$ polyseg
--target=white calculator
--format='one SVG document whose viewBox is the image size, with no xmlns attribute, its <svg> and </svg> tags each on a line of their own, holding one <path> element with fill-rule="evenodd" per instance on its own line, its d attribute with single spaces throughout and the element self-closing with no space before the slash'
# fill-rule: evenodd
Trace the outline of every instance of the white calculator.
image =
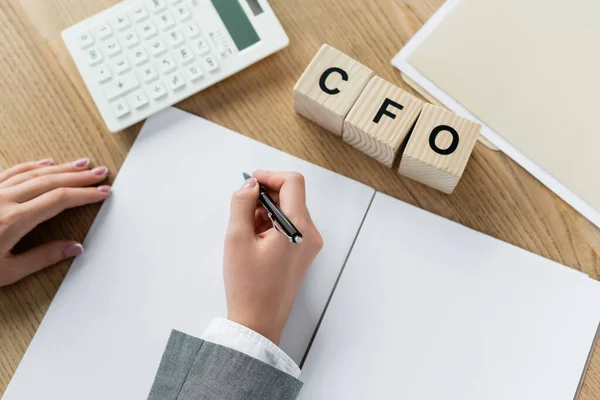
<svg viewBox="0 0 600 400">
<path fill-rule="evenodd" d="M 266 0 L 126 0 L 63 31 L 62 37 L 98 109 L 110 131 L 117 132 L 222 80 L 261 59 L 287 46 L 289 39 Z"/>
</svg>

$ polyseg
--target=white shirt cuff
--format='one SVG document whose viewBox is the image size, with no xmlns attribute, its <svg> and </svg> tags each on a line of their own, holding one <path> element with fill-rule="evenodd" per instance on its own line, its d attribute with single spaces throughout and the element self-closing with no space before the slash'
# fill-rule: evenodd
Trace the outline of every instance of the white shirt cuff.
<svg viewBox="0 0 600 400">
<path fill-rule="evenodd" d="M 301 371 L 291 358 L 276 345 L 265 337 L 246 327 L 224 318 L 214 318 L 205 332 L 203 336 L 204 340 L 224 346 L 243 353 L 268 364 L 296 378 L 300 376 Z"/>
</svg>

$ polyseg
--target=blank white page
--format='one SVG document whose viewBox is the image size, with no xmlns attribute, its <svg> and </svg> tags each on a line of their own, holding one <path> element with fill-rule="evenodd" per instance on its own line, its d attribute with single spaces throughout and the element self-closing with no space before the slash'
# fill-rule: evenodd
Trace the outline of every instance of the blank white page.
<svg viewBox="0 0 600 400">
<path fill-rule="evenodd" d="M 306 382 L 300 398 L 313 400 L 326 399 L 494 400 L 573 399 L 600 321 L 600 284 L 581 273 L 381 194 L 377 192 L 303 368 L 302 378 Z"/>
<path fill-rule="evenodd" d="M 243 184 L 242 171 L 261 169 L 301 171 L 306 177 L 308 208 L 324 239 L 325 246 L 310 269 L 293 310 L 282 340 L 282 347 L 297 363 L 301 360 L 374 193 L 373 189 L 247 138 L 185 112 L 172 108 L 148 119 L 114 182 L 112 197 L 104 204 L 85 241 L 86 252 L 74 263 L 49 309 L 4 396 L 4 400 L 56 399 L 69 400 L 146 399 L 171 329 L 177 329 L 199 337 L 213 317 L 226 315 L 222 270 L 223 241 L 228 220 L 231 194 Z"/>
</svg>

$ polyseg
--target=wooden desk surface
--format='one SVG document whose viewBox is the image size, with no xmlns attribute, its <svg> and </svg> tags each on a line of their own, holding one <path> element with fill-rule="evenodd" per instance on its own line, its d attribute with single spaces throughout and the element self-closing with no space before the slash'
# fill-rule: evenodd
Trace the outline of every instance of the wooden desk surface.
<svg viewBox="0 0 600 400">
<path fill-rule="evenodd" d="M 328 43 L 366 64 L 382 77 L 411 91 L 390 64 L 391 58 L 435 11 L 444 0 L 281 0 L 270 0 L 290 39 L 289 47 L 226 80 L 180 103 L 179 107 L 299 157 L 365 183 L 378 190 L 477 230 L 582 271 L 597 279 L 600 275 L 600 231 L 506 156 L 477 145 L 460 184 L 453 195 L 447 196 L 401 176 L 343 143 L 337 138 L 294 114 L 292 107 L 292 87 L 322 43 Z M 106 164 L 114 178 L 140 128 L 140 124 L 118 135 L 108 133 L 60 38 L 63 29 L 106 8 L 118 0 L 0 0 L 0 88 L 0 163 L 5 167 L 19 162 L 52 156 L 58 163 L 88 155 L 96 165 Z M 70 265 L 64 262 L 14 285 L 0 289 L 0 395 L 4 391 Z M 25 248 L 53 238 L 83 240 L 98 209 L 97 205 L 70 211 L 39 227 L 23 241 Z M 600 352 L 597 345 L 580 396 L 581 400 L 600 399 Z"/>
</svg>

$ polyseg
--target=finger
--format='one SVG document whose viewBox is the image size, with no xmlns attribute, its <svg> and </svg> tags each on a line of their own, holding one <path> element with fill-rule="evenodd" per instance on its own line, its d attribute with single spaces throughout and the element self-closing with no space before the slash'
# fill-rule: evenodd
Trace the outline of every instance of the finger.
<svg viewBox="0 0 600 400">
<path fill-rule="evenodd" d="M 54 166 L 47 166 L 40 168 L 24 171 L 15 175 L 0 183 L 0 189 L 14 186 L 37 177 L 53 174 L 60 173 L 81 171 L 89 168 L 90 160 L 86 158 L 83 158 L 72 162 Z"/>
<path fill-rule="evenodd" d="M 106 199 L 110 194 L 111 187 L 107 185 L 88 188 L 59 188 L 45 193 L 27 202 L 17 205 L 17 212 L 22 215 L 22 233 L 24 234 L 30 231 L 39 224 L 55 216 L 66 209 L 98 202 Z"/>
<path fill-rule="evenodd" d="M 82 245 L 74 241 L 53 241 L 40 246 L 21 254 L 9 257 L 7 261 L 7 266 L 9 270 L 8 274 L 10 277 L 8 282 L 2 282 L 5 284 L 13 283 L 29 275 L 41 270 L 67 258 L 75 257 L 83 253 L 83 249 Z"/>
<path fill-rule="evenodd" d="M 0 184 L 14 176 L 18 174 L 39 168 L 41 168 L 52 164 L 53 160 L 49 158 L 37 161 L 24 163 L 13 166 L 5 170 L 0 172 Z"/>
<path fill-rule="evenodd" d="M 268 212 L 264 208 L 260 207 L 255 210 L 255 233 L 258 235 L 274 227 L 273 226 L 272 223 L 268 216 Z"/>
<path fill-rule="evenodd" d="M 268 214 L 268 212 L 264 207 L 260 206 L 257 209 L 256 207 L 255 216 L 255 220 L 262 222 L 263 221 L 270 221 Z"/>
<path fill-rule="evenodd" d="M 83 187 L 97 184 L 105 179 L 109 170 L 105 167 L 98 167 L 92 170 L 87 170 L 76 172 L 72 172 L 58 173 L 40 176 L 26 181 L 11 187 L 5 188 L 3 192 L 7 198 L 14 202 L 21 203 L 32 199 L 52 190 L 62 187 Z"/>
<path fill-rule="evenodd" d="M 290 216 L 303 216 L 306 212 L 306 200 L 305 183 L 303 175 L 293 172 L 281 172 L 255 171 L 253 175 L 258 181 L 258 182 L 272 190 L 279 192 L 279 204 L 283 211 Z"/>
<path fill-rule="evenodd" d="M 259 192 L 256 179 L 250 178 L 244 182 L 243 187 L 233 194 L 231 202 L 230 217 L 228 228 L 228 236 L 234 235 L 238 241 L 241 237 L 255 238 L 254 223 L 255 211 L 257 207 L 256 204 Z"/>
</svg>

